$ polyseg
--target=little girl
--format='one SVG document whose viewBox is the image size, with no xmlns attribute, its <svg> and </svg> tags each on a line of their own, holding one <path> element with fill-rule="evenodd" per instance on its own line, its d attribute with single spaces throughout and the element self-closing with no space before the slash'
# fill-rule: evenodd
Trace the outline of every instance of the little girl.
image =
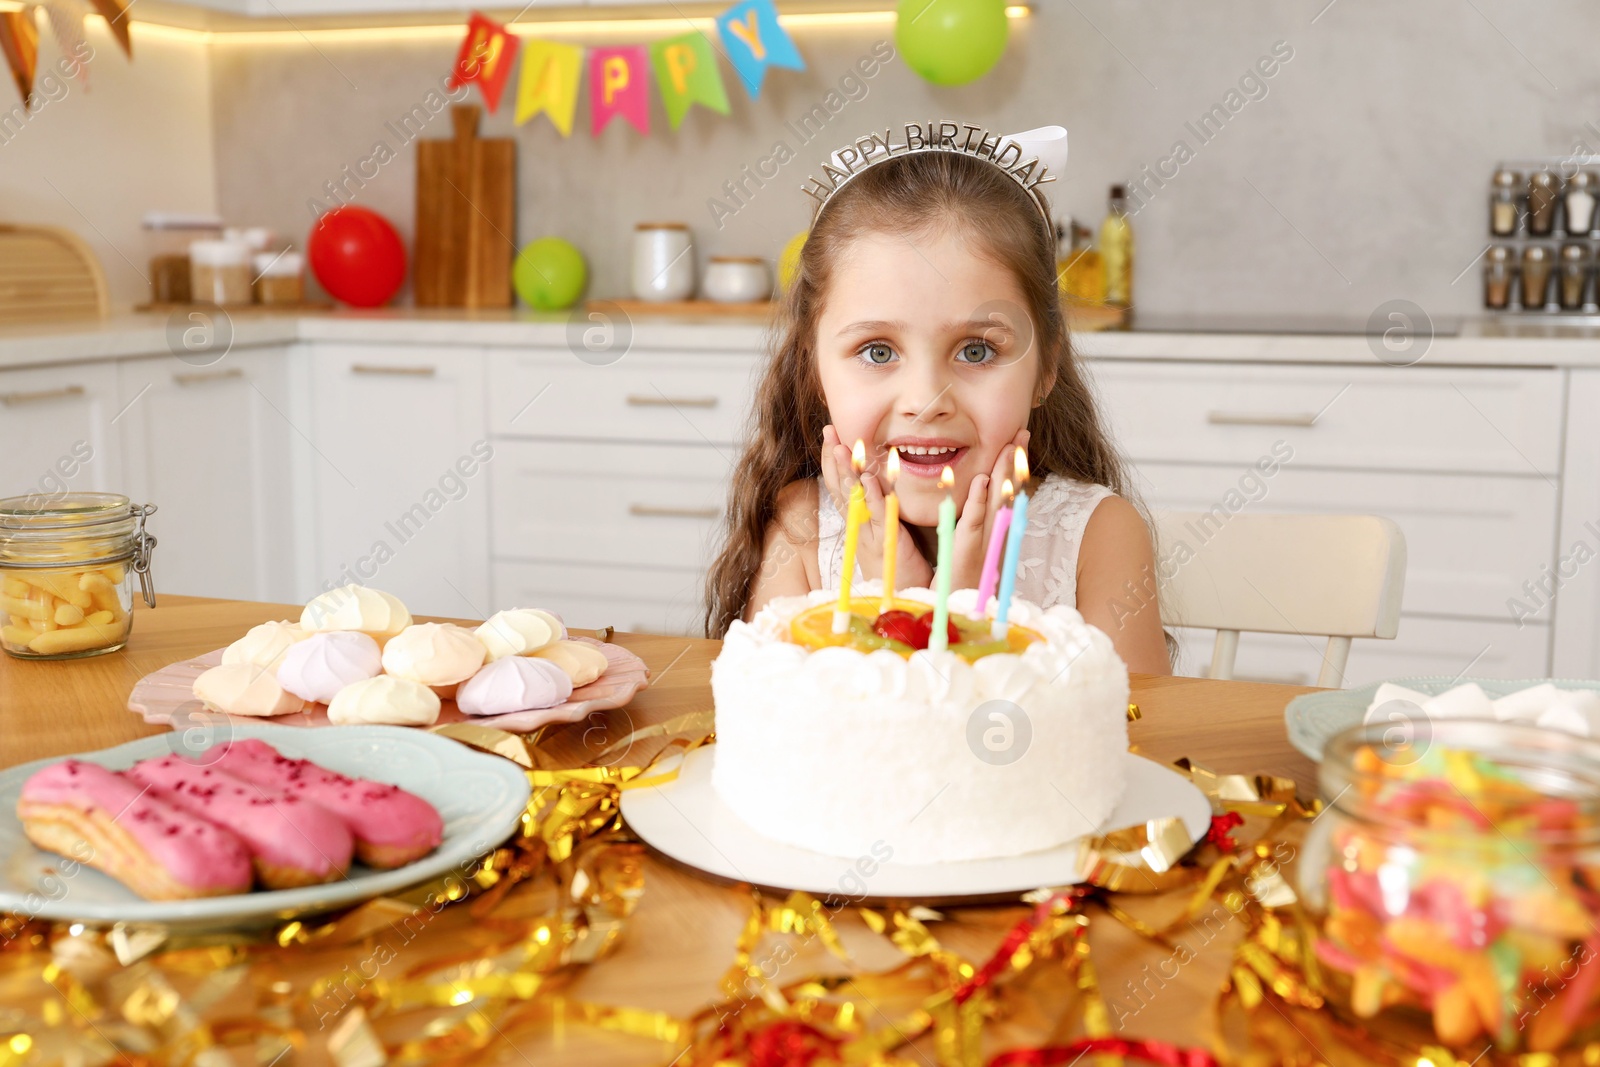
<svg viewBox="0 0 1600 1067">
<path fill-rule="evenodd" d="M 839 587 L 847 496 L 855 484 L 850 445 L 865 442 L 868 468 L 859 476 L 872 520 L 861 528 L 855 581 L 882 577 L 887 454 L 897 452 L 900 519 L 896 582 L 899 587 L 932 586 L 942 468 L 951 467 L 958 510 L 952 589 L 977 587 L 991 526 L 1018 447 L 1026 448 L 1032 478 L 1015 595 L 1043 606 L 1070 605 L 1108 635 L 1131 671 L 1170 674 L 1170 659 L 1155 597 L 1128 591 L 1154 588 L 1151 532 L 1131 496 L 1131 482 L 1106 433 L 1070 346 L 1057 285 L 1054 236 L 1031 195 L 995 164 L 955 151 L 923 151 L 892 157 L 860 172 L 826 201 L 816 216 L 781 308 L 776 351 L 759 386 L 749 443 L 733 479 L 725 544 L 708 580 L 707 634 L 720 638 L 735 619 L 750 619 L 770 598 Z"/>
</svg>

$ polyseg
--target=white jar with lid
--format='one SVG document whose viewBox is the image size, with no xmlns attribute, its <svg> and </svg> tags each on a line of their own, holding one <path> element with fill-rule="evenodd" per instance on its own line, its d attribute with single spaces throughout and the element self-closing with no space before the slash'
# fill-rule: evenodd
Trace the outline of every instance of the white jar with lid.
<svg viewBox="0 0 1600 1067">
<path fill-rule="evenodd" d="M 191 243 L 189 251 L 191 272 L 191 297 L 194 302 L 221 305 L 247 305 L 252 302 L 251 253 L 249 245 L 242 241 L 202 240 Z"/>
<path fill-rule="evenodd" d="M 712 301 L 722 303 L 748 303 L 766 301 L 772 297 L 772 282 L 770 270 L 766 261 L 758 257 L 711 256 L 702 285 L 703 296 Z"/>
<path fill-rule="evenodd" d="M 632 268 L 632 286 L 634 297 L 642 301 L 667 302 L 687 300 L 693 293 L 695 285 L 695 264 L 690 231 L 685 223 L 639 223 L 635 228 Z"/>
</svg>

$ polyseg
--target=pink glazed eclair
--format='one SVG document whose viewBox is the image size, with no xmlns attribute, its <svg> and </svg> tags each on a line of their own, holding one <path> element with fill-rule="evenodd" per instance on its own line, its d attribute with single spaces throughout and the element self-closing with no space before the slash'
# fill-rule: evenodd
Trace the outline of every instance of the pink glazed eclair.
<svg viewBox="0 0 1600 1067">
<path fill-rule="evenodd" d="M 287 758 L 258 738 L 232 741 L 219 758 L 208 755 L 210 767 L 299 796 L 325 808 L 342 819 L 354 838 L 355 856 L 366 866 L 382 870 L 406 865 L 430 853 L 443 840 L 443 820 L 430 803 L 398 787 L 365 779 L 354 779 L 322 768 L 308 760 Z"/>
<path fill-rule="evenodd" d="M 16 809 L 26 835 L 37 847 L 66 856 L 80 856 L 86 843 L 90 853 L 82 861 L 120 881 L 144 898 L 154 900 L 184 900 L 249 892 L 252 882 L 251 859 L 245 844 L 230 831 L 185 811 L 165 798 L 162 791 L 96 764 L 68 759 L 39 770 L 25 782 Z"/>
<path fill-rule="evenodd" d="M 340 817 L 298 795 L 242 779 L 224 771 L 198 766 L 176 755 L 140 761 L 126 773 L 134 779 L 164 791 L 166 800 L 190 814 L 218 824 L 238 836 L 249 850 L 257 880 L 267 889 L 285 889 L 325 883 L 343 877 L 349 866 L 353 849 L 352 835 Z"/>
</svg>

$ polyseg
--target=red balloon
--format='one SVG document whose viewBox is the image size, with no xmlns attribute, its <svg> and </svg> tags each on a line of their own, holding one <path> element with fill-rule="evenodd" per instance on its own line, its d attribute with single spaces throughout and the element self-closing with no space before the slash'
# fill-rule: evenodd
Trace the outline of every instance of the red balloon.
<svg viewBox="0 0 1600 1067">
<path fill-rule="evenodd" d="M 382 216 L 365 208 L 344 205 L 324 214 L 312 228 L 307 241 L 309 264 L 319 283 L 334 298 L 355 307 L 379 307 L 391 300 L 403 285 L 407 268 L 406 252 L 400 236 L 392 224 Z"/>
</svg>

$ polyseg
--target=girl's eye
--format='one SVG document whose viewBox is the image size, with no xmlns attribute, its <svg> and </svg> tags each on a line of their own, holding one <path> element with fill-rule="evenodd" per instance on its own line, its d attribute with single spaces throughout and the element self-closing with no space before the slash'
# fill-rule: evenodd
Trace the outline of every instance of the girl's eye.
<svg viewBox="0 0 1600 1067">
<path fill-rule="evenodd" d="M 997 357 L 997 352 L 988 342 L 977 340 L 968 340 L 957 353 L 957 362 L 973 365 L 981 365 L 988 362 Z"/>
<path fill-rule="evenodd" d="M 870 343 L 861 349 L 858 354 L 864 361 L 874 365 L 884 365 L 892 361 L 896 357 L 890 345 L 879 343 Z"/>
</svg>

